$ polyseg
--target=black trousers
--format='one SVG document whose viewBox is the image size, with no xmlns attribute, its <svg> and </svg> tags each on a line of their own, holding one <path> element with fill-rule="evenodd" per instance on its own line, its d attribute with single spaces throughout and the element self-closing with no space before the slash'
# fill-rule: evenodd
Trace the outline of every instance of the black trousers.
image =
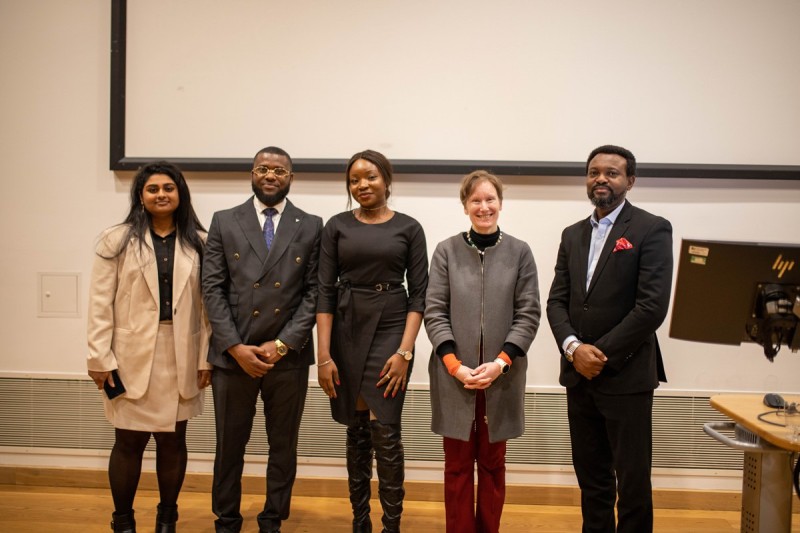
<svg viewBox="0 0 800 533">
<path fill-rule="evenodd" d="M 250 437 L 259 393 L 263 401 L 269 455 L 266 473 L 266 498 L 263 510 L 258 516 L 259 527 L 265 531 L 279 527 L 281 521 L 289 517 L 292 488 L 296 475 L 298 435 L 308 387 L 308 368 L 273 370 L 261 378 L 252 378 L 239 368 L 229 369 L 216 367 L 212 375 L 212 387 L 215 411 L 216 431 L 216 452 L 212 493 L 212 510 L 217 515 L 216 526 L 218 531 L 240 531 L 243 519 L 240 512 L 241 488 L 245 449 Z"/>
<path fill-rule="evenodd" d="M 653 514 L 651 476 L 652 450 L 652 416 L 653 392 L 613 395 L 597 392 L 588 381 L 582 380 L 578 385 L 567 389 L 567 401 L 573 463 L 581 490 L 581 502 L 584 533 L 647 533 L 653 531 Z M 617 498 L 618 523 L 615 528 L 614 506 Z"/>
</svg>

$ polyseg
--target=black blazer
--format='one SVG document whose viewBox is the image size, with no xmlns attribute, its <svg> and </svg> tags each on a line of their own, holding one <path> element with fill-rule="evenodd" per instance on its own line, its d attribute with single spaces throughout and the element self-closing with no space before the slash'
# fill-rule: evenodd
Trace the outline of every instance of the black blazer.
<svg viewBox="0 0 800 533">
<path fill-rule="evenodd" d="M 641 392 L 655 389 L 660 381 L 666 381 L 662 358 L 655 332 L 666 317 L 671 290 L 673 263 L 672 228 L 667 220 L 635 207 L 626 201 L 605 243 L 588 290 L 585 285 L 592 228 L 588 218 L 568 227 L 563 231 L 552 285 L 547 304 L 547 316 L 560 352 L 564 341 L 571 334 L 583 342 L 597 346 L 608 358 L 605 369 L 590 383 L 600 391 L 615 394 Z M 584 378 L 562 356 L 559 382 L 566 387 L 576 386 Z M 614 252 L 617 241 L 624 237 L 633 247 Z"/>
<path fill-rule="evenodd" d="M 255 345 L 278 338 L 293 349 L 276 364 L 276 369 L 297 367 L 314 363 L 314 349 L 310 334 L 314 325 L 317 301 L 317 271 L 322 223 L 321 218 L 304 212 L 287 200 L 272 246 L 268 253 L 252 197 L 242 205 L 215 213 L 209 231 L 202 271 L 204 299 L 212 330 L 208 359 L 214 366 L 234 369 L 238 364 L 227 352 L 228 348 L 239 343 Z"/>
</svg>

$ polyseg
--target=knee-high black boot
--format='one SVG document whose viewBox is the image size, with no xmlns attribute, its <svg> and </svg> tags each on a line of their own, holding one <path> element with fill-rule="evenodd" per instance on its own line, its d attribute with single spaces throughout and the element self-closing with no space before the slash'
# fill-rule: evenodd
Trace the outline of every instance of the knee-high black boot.
<svg viewBox="0 0 800 533">
<path fill-rule="evenodd" d="M 404 453 L 401 438 L 401 431 L 400 424 L 383 424 L 376 420 L 370 421 L 372 441 L 375 452 L 379 485 L 379 497 L 383 510 L 383 533 L 395 533 L 400 531 L 400 522 L 403 506 L 404 492 Z"/>
<path fill-rule="evenodd" d="M 372 529 L 370 517 L 370 484 L 372 476 L 372 443 L 368 411 L 358 411 L 355 419 L 347 428 L 346 454 L 350 499 L 353 512 L 353 533 L 370 533 Z"/>
<path fill-rule="evenodd" d="M 178 514 L 177 505 L 164 505 L 159 503 L 157 507 L 157 513 L 155 531 L 157 533 L 176 533 L 176 523 L 178 519 Z"/>
<path fill-rule="evenodd" d="M 112 515 L 111 529 L 116 533 L 136 533 L 136 523 L 134 517 L 134 511 L 132 510 L 128 513 L 118 513 L 114 512 Z"/>
</svg>

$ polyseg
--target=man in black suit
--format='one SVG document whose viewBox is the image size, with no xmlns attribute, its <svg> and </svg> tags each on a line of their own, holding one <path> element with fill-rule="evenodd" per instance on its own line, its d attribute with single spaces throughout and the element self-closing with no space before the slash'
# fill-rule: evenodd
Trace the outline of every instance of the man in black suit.
<svg viewBox="0 0 800 533">
<path fill-rule="evenodd" d="M 321 218 L 303 212 L 286 199 L 293 179 L 291 158 L 283 149 L 268 146 L 256 154 L 251 175 L 254 195 L 240 206 L 215 213 L 210 226 L 202 272 L 204 297 L 212 330 L 209 360 L 214 366 L 212 378 L 217 440 L 212 493 L 212 508 L 217 517 L 216 532 L 240 532 L 242 525 L 240 507 L 245 448 L 251 433 L 257 398 L 260 392 L 264 408 L 269 451 L 266 501 L 258 520 L 260 532 L 279 532 L 281 521 L 289 517 L 291 493 L 296 474 L 298 434 L 307 390 L 309 365 L 314 362 L 314 350 L 311 334 L 315 319 L 317 296 L 317 269 L 322 223 Z"/>
<path fill-rule="evenodd" d="M 672 230 L 669 221 L 632 206 L 624 197 L 635 183 L 636 162 L 632 153 L 624 148 L 608 145 L 592 150 L 586 165 L 588 197 L 596 208 L 590 217 L 568 227 L 563 231 L 547 307 L 547 316 L 554 336 L 562 353 L 560 383 L 567 388 L 567 402 L 573 461 L 581 490 L 583 533 L 645 533 L 653 530 L 653 517 L 651 479 L 653 390 L 666 378 L 655 332 L 666 316 L 671 291 L 672 271 Z M 618 523 L 615 528 L 614 505 L 618 495 Z"/>
</svg>

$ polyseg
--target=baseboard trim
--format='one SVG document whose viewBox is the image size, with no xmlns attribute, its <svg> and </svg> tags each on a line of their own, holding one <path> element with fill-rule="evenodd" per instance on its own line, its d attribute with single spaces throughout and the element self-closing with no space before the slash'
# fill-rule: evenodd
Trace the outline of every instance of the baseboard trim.
<svg viewBox="0 0 800 533">
<path fill-rule="evenodd" d="M 95 488 L 108 488 L 107 471 L 90 469 L 26 467 L 20 466 L 0 466 L 0 483 L 8 485 Z M 741 507 L 741 493 L 734 491 L 714 490 L 654 489 L 654 507 L 661 509 L 708 510 L 719 511 L 738 511 Z M 507 486 L 506 504 L 568 506 L 580 506 L 580 494 L 578 488 L 573 486 L 539 485 L 523 485 L 513 484 Z M 344 497 L 348 494 L 347 480 L 340 478 L 319 478 L 305 477 L 296 479 L 293 493 L 299 496 L 316 497 Z M 442 482 L 426 481 L 406 481 L 406 498 L 415 501 L 441 502 L 443 498 Z M 208 473 L 187 473 L 183 488 L 186 491 L 211 493 L 212 475 Z M 264 480 L 262 476 L 244 475 L 242 491 L 247 494 L 257 494 L 264 492 Z M 140 487 L 147 490 L 158 490 L 154 472 L 144 471 L 141 478 Z M 797 499 L 794 500 L 795 512 L 800 512 Z"/>
</svg>

